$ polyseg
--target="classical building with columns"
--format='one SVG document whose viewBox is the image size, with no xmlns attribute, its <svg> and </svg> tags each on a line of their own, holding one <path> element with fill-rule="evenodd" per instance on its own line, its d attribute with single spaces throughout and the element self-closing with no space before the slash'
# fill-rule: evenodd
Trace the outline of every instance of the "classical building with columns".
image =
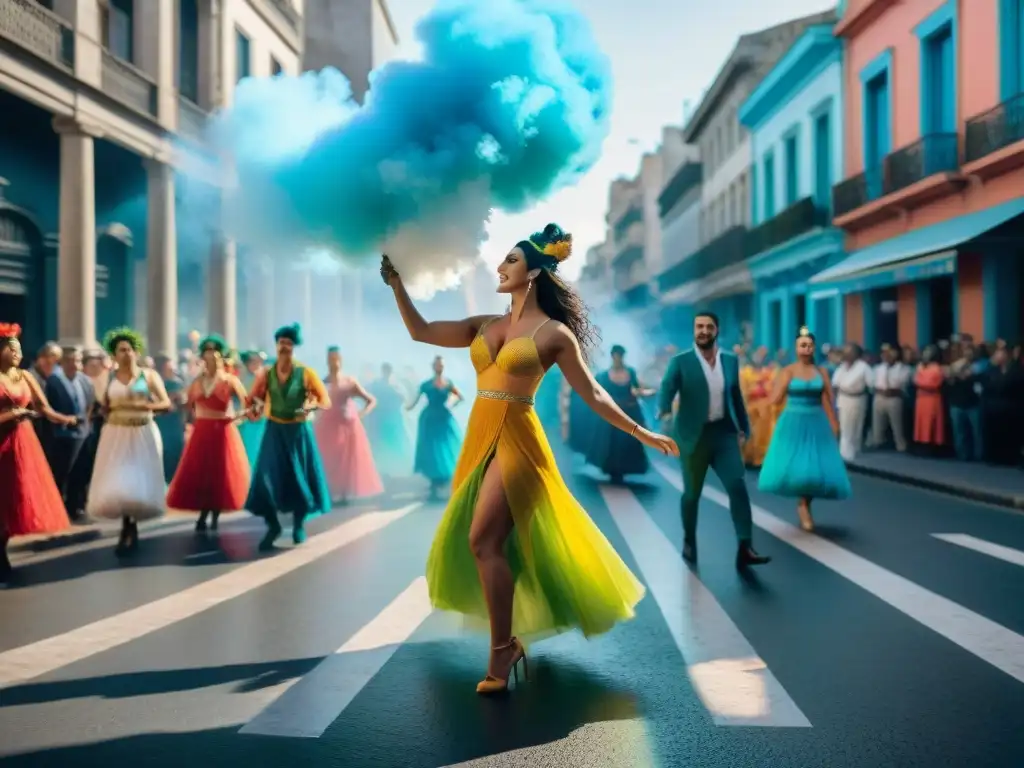
<svg viewBox="0 0 1024 768">
<path fill-rule="evenodd" d="M 302 0 L 0 0 L 0 215 L 0 320 L 21 323 L 29 350 L 50 338 L 92 346 L 110 327 L 133 322 L 145 332 L 151 352 L 174 353 L 192 328 L 218 331 L 237 342 L 239 305 L 258 300 L 253 290 L 264 281 L 239 270 L 235 246 L 209 225 L 195 226 L 181 206 L 187 184 L 208 190 L 212 201 L 218 197 L 218 162 L 202 146 L 206 115 L 231 101 L 234 84 L 245 77 L 299 72 L 303 45 Z"/>
</svg>

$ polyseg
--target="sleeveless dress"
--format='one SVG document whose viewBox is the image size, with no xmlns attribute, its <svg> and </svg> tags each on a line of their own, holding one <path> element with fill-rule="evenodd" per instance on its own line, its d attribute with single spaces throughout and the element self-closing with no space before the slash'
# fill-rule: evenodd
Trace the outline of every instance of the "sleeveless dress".
<svg viewBox="0 0 1024 768">
<path fill-rule="evenodd" d="M 312 422 L 298 417 L 310 391 L 325 392 L 322 382 L 313 370 L 296 363 L 289 378 L 282 384 L 279 380 L 274 366 L 267 367 L 264 411 L 266 425 L 245 508 L 256 515 L 273 520 L 279 512 L 290 512 L 308 519 L 330 511 L 331 499 L 320 454 L 315 439 Z"/>
<path fill-rule="evenodd" d="M 354 399 L 355 385 L 349 377 L 342 377 L 340 382 L 327 384 L 331 408 L 318 413 L 314 428 L 317 443 L 325 469 L 328 487 L 333 499 L 364 498 L 381 494 L 385 491 L 375 464 L 371 447 Z"/>
<path fill-rule="evenodd" d="M 629 619 L 646 591 L 566 487 L 533 407 L 533 397 L 545 372 L 532 336 L 509 339 L 493 360 L 481 331 L 470 346 L 470 357 L 477 372 L 478 395 L 472 407 L 466 435 L 453 480 L 453 493 L 435 536 L 426 569 L 430 596 L 434 607 L 461 613 L 474 622 L 486 623 L 488 613 L 469 541 L 470 526 L 482 481 L 491 460 L 499 462 L 504 490 L 515 525 L 506 547 L 515 582 L 513 635 L 531 639 L 577 628 L 587 637 L 603 633 L 621 621 Z"/>
<path fill-rule="evenodd" d="M 31 420 L 0 424 L 0 490 L 0 538 L 26 535 L 56 533 L 66 529 L 71 525 L 63 502 Z M 33 398 L 28 384 L 22 380 L 15 388 L 0 382 L 0 412 L 29 407 Z"/>
<path fill-rule="evenodd" d="M 419 414 L 414 472 L 425 477 L 433 483 L 447 483 L 454 475 L 461 445 L 461 434 L 457 423 L 447 403 L 451 395 L 451 387 L 450 382 L 443 388 L 436 386 L 431 378 L 420 385 L 419 393 L 426 399 L 426 405 Z"/>
<path fill-rule="evenodd" d="M 262 420 L 254 421 L 247 420 L 238 425 L 238 430 L 244 444 L 251 471 L 255 468 L 263 435 L 266 427 L 266 422 Z M 256 378 L 254 374 L 245 369 L 239 377 L 247 392 L 251 390 Z"/>
<path fill-rule="evenodd" d="M 413 468 L 413 448 L 404 411 L 404 407 L 407 401 L 404 392 L 396 385 L 384 380 L 378 380 L 369 385 L 370 392 L 377 399 L 377 407 L 365 418 L 365 425 L 376 465 L 381 474 L 392 477 L 409 475 Z"/>
<path fill-rule="evenodd" d="M 133 518 L 138 521 L 157 518 L 164 514 L 166 487 L 164 477 L 163 448 L 161 434 L 150 411 L 137 408 L 134 404 L 136 398 L 148 398 L 152 395 L 143 371 L 127 386 L 112 375 L 107 389 L 106 398 L 109 412 L 98 444 L 86 509 L 88 516 L 107 519 Z"/>
<path fill-rule="evenodd" d="M 649 470 L 649 459 L 644 445 L 633 437 L 609 424 L 602 419 L 595 419 L 592 428 L 592 434 L 586 454 L 587 462 L 611 477 L 618 478 L 627 475 L 643 475 Z M 613 381 L 608 370 L 595 377 L 622 410 L 643 428 L 647 423 L 639 401 L 632 390 L 639 387 L 639 380 L 634 369 L 628 367 L 629 381 L 624 384 Z"/>
<path fill-rule="evenodd" d="M 849 498 L 852 492 L 847 470 L 839 451 L 839 446 L 822 403 L 824 384 L 821 374 L 807 380 L 793 378 L 788 386 L 786 404 L 777 422 L 759 475 L 758 486 L 761 491 L 787 497 L 841 500 Z"/>
<path fill-rule="evenodd" d="M 192 383 L 189 400 L 196 406 L 197 412 L 192 433 L 167 493 L 167 506 L 174 510 L 230 512 L 244 509 L 251 479 L 249 462 L 242 439 L 234 422 L 234 388 L 228 380 L 217 381 L 208 393 L 200 377 Z"/>
</svg>

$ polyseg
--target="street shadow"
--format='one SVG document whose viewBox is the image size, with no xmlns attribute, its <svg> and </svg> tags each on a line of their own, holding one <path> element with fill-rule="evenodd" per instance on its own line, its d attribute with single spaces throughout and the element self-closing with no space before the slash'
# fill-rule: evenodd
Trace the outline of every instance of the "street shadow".
<svg viewBox="0 0 1024 768">
<path fill-rule="evenodd" d="M 849 542 L 856 538 L 855 534 L 849 527 L 816 523 L 814 529 L 815 534 L 824 539 L 834 542 Z"/>
</svg>

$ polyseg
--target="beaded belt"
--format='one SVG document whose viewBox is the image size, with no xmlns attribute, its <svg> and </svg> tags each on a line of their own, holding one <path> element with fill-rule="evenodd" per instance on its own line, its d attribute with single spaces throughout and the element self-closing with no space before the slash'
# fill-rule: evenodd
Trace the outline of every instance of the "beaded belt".
<svg viewBox="0 0 1024 768">
<path fill-rule="evenodd" d="M 106 423 L 113 426 L 134 427 L 142 427 L 152 423 L 153 419 L 152 415 L 148 413 L 127 413 L 114 411 L 109 414 Z"/>
<path fill-rule="evenodd" d="M 534 396 L 518 395 L 506 392 L 487 390 L 479 390 L 477 394 L 481 398 L 515 402 L 531 406 L 533 406 L 535 401 Z"/>
</svg>

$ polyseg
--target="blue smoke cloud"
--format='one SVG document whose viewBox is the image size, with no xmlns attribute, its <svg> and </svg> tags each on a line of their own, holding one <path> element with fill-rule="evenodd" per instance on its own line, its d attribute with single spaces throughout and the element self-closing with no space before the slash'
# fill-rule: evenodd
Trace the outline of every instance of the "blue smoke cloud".
<svg viewBox="0 0 1024 768">
<path fill-rule="evenodd" d="M 422 62 L 390 62 L 374 73 L 365 106 L 354 104 L 347 80 L 336 70 L 242 81 L 236 89 L 233 106 L 214 121 L 213 140 L 233 158 L 235 183 L 226 203 L 226 229 L 240 241 L 258 244 L 273 257 L 291 258 L 313 249 L 358 262 L 386 250 L 405 274 L 415 277 L 460 271 L 475 258 L 491 208 L 518 213 L 583 176 L 598 159 L 609 128 L 611 101 L 610 64 L 596 44 L 588 21 L 571 7 L 551 0 L 448 0 L 421 21 L 416 30 L 424 52 Z"/>
</svg>

